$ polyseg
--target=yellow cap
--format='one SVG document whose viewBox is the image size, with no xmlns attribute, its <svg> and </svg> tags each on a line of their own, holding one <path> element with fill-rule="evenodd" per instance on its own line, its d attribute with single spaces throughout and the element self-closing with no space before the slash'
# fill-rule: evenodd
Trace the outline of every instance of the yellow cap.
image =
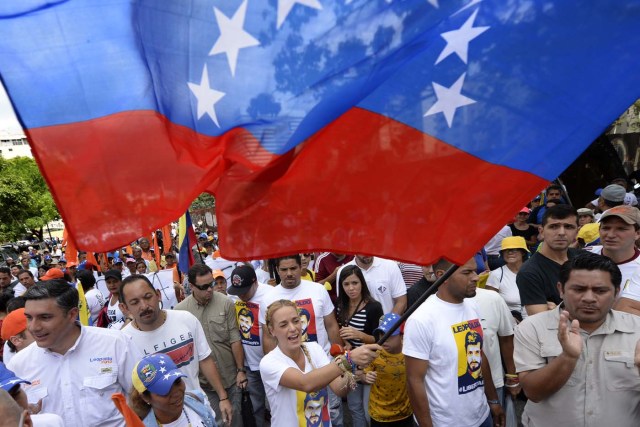
<svg viewBox="0 0 640 427">
<path fill-rule="evenodd" d="M 520 236 L 509 236 L 511 237 L 506 237 L 502 240 L 501 245 L 501 250 L 512 249 L 522 249 L 529 253 L 529 251 L 527 247 L 526 242 L 524 238 Z"/>
<path fill-rule="evenodd" d="M 578 233 L 577 238 L 582 238 L 585 242 L 586 245 L 590 244 L 594 242 L 600 238 L 599 230 L 600 224 L 598 223 L 590 223 L 583 225 L 580 229 Z"/>
</svg>

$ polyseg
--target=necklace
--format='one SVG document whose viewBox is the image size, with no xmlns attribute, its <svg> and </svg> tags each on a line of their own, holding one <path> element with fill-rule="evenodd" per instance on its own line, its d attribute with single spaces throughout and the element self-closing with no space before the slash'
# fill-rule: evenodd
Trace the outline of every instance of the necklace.
<svg viewBox="0 0 640 427">
<path fill-rule="evenodd" d="M 187 412 L 183 407 L 182 413 L 184 414 L 187 419 L 188 425 L 188 427 L 191 427 L 191 423 L 190 418 Z M 156 417 L 156 420 L 159 426 L 160 427 L 164 426 L 163 425 Z"/>
</svg>

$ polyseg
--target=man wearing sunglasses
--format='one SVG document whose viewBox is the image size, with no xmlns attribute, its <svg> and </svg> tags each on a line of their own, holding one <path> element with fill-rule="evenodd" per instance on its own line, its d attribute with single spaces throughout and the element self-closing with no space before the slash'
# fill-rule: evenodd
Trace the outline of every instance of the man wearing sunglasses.
<svg viewBox="0 0 640 427">
<path fill-rule="evenodd" d="M 201 323 L 214 360 L 219 372 L 223 387 L 233 408 L 232 426 L 242 426 L 241 403 L 241 394 L 240 389 L 247 387 L 248 382 L 244 365 L 244 354 L 233 301 L 224 294 L 215 290 L 216 284 L 216 279 L 210 267 L 204 264 L 195 264 L 188 270 L 188 280 L 193 293 L 176 306 L 174 310 L 184 310 L 194 315 Z M 222 424 L 218 408 L 221 398 L 212 386 L 203 384 L 203 389 L 207 395 L 216 413 L 216 421 L 218 425 Z M 217 271 L 216 276 L 220 276 L 221 272 Z M 227 283 L 223 278 L 222 282 Z"/>
</svg>

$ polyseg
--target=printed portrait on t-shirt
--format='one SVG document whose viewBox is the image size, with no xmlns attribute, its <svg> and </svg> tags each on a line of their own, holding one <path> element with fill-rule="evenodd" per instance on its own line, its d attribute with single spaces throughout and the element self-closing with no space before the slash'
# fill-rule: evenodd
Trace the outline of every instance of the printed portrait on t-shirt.
<svg viewBox="0 0 640 427">
<path fill-rule="evenodd" d="M 313 304 L 311 299 L 304 299 L 302 300 L 296 300 L 295 302 L 299 310 L 299 314 L 301 323 L 302 331 L 301 330 L 302 341 L 312 341 L 317 342 L 317 334 L 315 314 Z"/>
<path fill-rule="evenodd" d="M 328 427 L 330 424 L 330 417 L 328 409 L 328 394 L 325 388 L 318 392 L 306 393 L 296 390 L 297 402 L 298 426 L 301 427 Z"/>
<path fill-rule="evenodd" d="M 481 368 L 482 356 L 483 333 L 481 324 L 478 319 L 475 319 L 452 325 L 452 329 L 458 351 L 458 394 L 465 394 L 474 391 L 475 389 L 484 385 Z"/>
<path fill-rule="evenodd" d="M 241 340 L 244 345 L 255 346 L 260 346 L 259 325 L 258 315 L 259 309 L 259 305 L 251 302 L 236 301 L 235 305 L 238 325 L 241 335 Z"/>
</svg>

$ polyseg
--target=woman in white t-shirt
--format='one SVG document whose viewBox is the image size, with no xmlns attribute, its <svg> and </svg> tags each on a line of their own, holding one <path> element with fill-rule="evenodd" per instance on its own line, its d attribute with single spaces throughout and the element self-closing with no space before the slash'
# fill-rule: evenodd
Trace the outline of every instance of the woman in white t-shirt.
<svg viewBox="0 0 640 427">
<path fill-rule="evenodd" d="M 216 426 L 214 414 L 206 401 L 206 397 L 199 391 L 187 392 L 185 383 L 181 378 L 187 376 L 180 371 L 170 357 L 162 352 L 146 356 L 137 363 L 132 372 L 132 379 L 133 387 L 130 394 L 131 407 L 143 421 L 144 425 L 148 427 L 164 426 L 169 427 L 195 426 L 212 427 Z"/>
<path fill-rule="evenodd" d="M 520 236 L 513 236 L 502 239 L 500 254 L 506 265 L 491 271 L 486 283 L 486 289 L 496 291 L 502 296 L 506 303 L 514 318 L 514 322 L 518 323 L 527 317 L 526 311 L 521 303 L 520 296 L 516 281 L 516 276 L 524 262 L 528 258 L 529 252 L 525 239 Z"/>
<path fill-rule="evenodd" d="M 376 356 L 381 347 L 375 344 L 364 345 L 354 350 L 338 356 L 332 362 L 320 345 L 315 342 L 301 342 L 302 326 L 297 306 L 290 300 L 278 300 L 269 305 L 266 315 L 266 324 L 268 331 L 277 341 L 276 349 L 264 356 L 260 364 L 260 371 L 271 410 L 271 424 L 277 426 L 294 425 L 308 425 L 331 426 L 328 408 L 328 398 L 327 385 L 336 395 L 345 396 L 351 387 L 355 385 L 353 375 L 356 365 L 367 366 Z"/>
</svg>

